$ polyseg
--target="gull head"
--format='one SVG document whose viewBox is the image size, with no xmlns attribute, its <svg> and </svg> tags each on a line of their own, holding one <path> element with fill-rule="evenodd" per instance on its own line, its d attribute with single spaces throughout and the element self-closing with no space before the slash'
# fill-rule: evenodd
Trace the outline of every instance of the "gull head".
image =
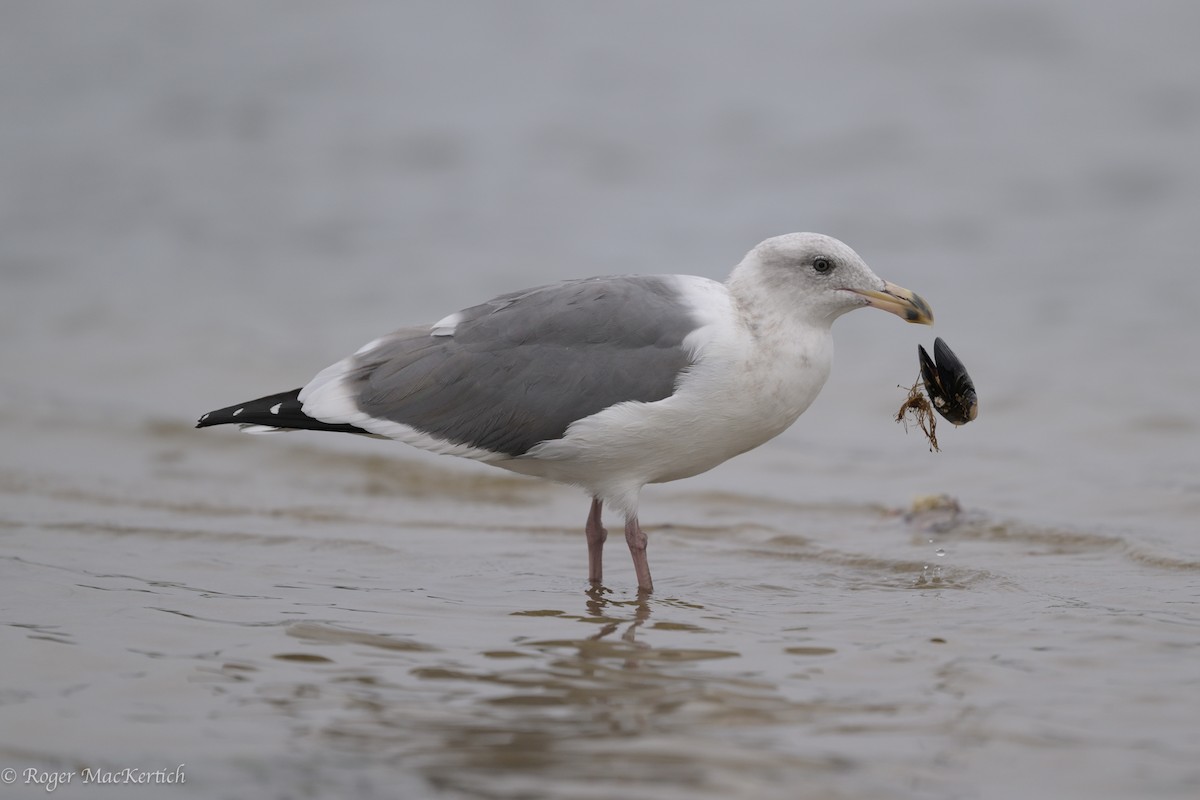
<svg viewBox="0 0 1200 800">
<path fill-rule="evenodd" d="M 866 306 L 882 309 L 913 323 L 933 324 L 933 315 L 929 304 L 916 293 L 878 277 L 853 249 L 835 238 L 815 233 L 791 233 L 767 239 L 751 250 L 731 275 L 729 285 L 734 294 L 749 293 L 755 296 L 755 302 L 781 303 L 815 323 L 831 324 L 834 319 L 849 311 Z"/>
</svg>

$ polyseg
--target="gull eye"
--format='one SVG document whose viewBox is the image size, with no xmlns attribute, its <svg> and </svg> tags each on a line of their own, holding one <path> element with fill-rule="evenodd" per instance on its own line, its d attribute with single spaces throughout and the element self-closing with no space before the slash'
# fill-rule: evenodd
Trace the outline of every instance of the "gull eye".
<svg viewBox="0 0 1200 800">
<path fill-rule="evenodd" d="M 813 260 L 812 265 L 813 270 L 819 274 L 826 274 L 832 271 L 834 267 L 834 265 L 831 259 L 824 257 L 818 257 Z"/>
</svg>

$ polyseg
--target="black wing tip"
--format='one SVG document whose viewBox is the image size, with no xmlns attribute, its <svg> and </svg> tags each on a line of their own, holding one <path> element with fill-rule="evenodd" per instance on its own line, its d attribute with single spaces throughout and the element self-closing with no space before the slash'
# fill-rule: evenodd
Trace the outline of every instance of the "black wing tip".
<svg viewBox="0 0 1200 800">
<path fill-rule="evenodd" d="M 250 424 L 277 425 L 281 427 L 289 427 L 289 419 L 296 414 L 302 414 L 299 409 L 298 396 L 300 388 L 262 397 L 209 412 L 201 416 L 196 423 L 196 428 L 201 428 L 225 424 Z M 281 413 L 283 405 L 292 413 Z"/>
<path fill-rule="evenodd" d="M 203 414 L 197 421 L 195 425 L 197 429 L 232 423 L 237 421 L 231 418 L 226 418 L 235 407 L 216 410 Z"/>
<path fill-rule="evenodd" d="M 328 423 L 310 417 L 304 413 L 298 398 L 301 389 L 297 388 L 209 412 L 200 417 L 195 427 L 200 428 L 226 424 L 257 425 L 288 430 L 315 430 L 369 435 L 369 431 L 347 423 Z"/>
<path fill-rule="evenodd" d="M 225 418 L 226 414 L 235 406 L 228 409 L 221 409 L 203 414 L 197 421 L 195 425 L 197 429 L 238 422 L 238 420 L 230 418 Z"/>
</svg>

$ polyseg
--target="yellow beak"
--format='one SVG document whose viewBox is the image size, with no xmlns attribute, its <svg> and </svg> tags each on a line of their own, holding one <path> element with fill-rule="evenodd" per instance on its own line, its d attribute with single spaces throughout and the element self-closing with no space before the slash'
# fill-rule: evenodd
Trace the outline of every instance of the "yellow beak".
<svg viewBox="0 0 1200 800">
<path fill-rule="evenodd" d="M 910 323 L 933 325 L 933 312 L 928 303 L 919 295 L 909 290 L 889 282 L 885 281 L 884 291 L 864 290 L 852 290 L 866 298 L 867 304 L 900 316 Z"/>
</svg>

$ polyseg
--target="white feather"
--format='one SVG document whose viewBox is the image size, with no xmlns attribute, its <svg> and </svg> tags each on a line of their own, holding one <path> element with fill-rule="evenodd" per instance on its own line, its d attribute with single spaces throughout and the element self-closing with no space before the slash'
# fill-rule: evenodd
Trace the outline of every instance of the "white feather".
<svg viewBox="0 0 1200 800">
<path fill-rule="evenodd" d="M 461 322 L 463 318 L 462 312 L 457 312 L 447 316 L 433 325 L 431 329 L 431 336 L 439 337 L 446 336 L 453 336 L 457 327 Z"/>
</svg>

